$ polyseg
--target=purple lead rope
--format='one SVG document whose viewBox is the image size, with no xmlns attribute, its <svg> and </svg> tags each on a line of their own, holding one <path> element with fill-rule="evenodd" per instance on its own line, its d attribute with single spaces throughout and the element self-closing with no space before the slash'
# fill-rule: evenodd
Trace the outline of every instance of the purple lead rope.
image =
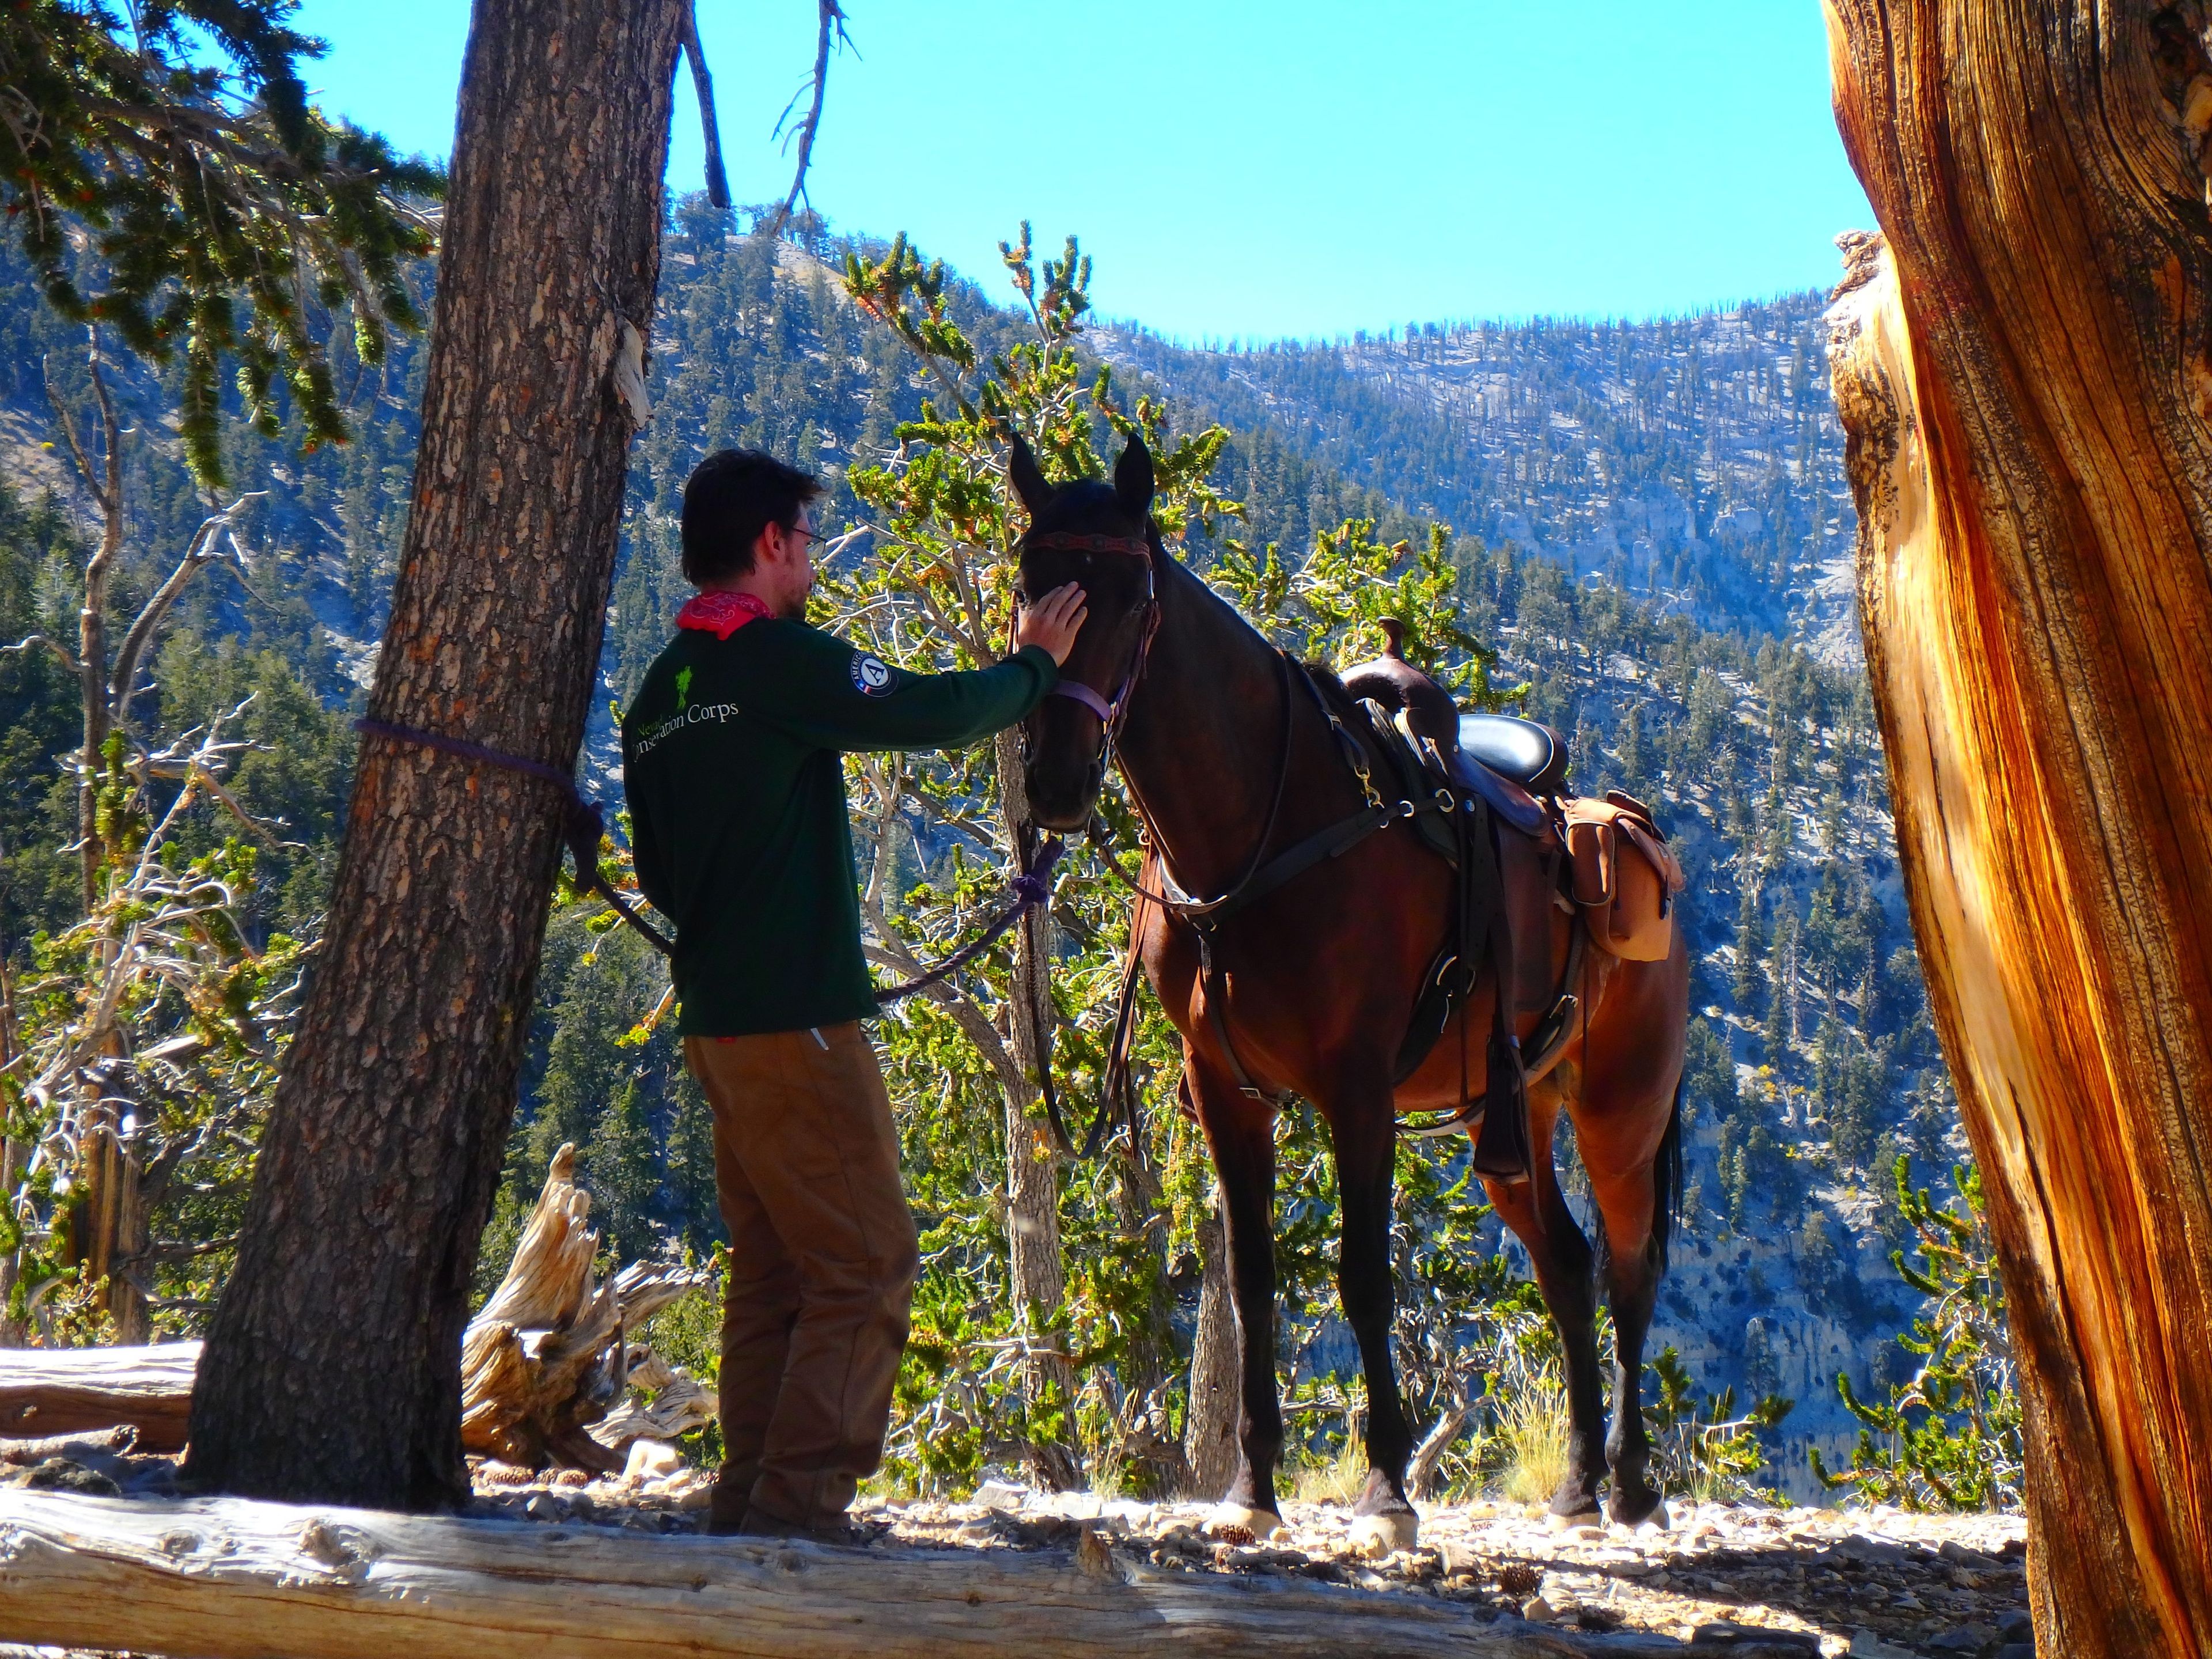
<svg viewBox="0 0 2212 1659">
<path fill-rule="evenodd" d="M 564 794 L 563 832 L 580 884 L 608 902 L 617 914 L 664 955 L 673 957 L 675 943 L 637 914 L 599 872 L 598 849 L 605 833 L 602 808 L 580 793 L 572 775 L 551 765 L 514 756 L 471 741 L 363 718 L 353 724 L 363 734 L 414 744 L 543 780 L 557 787 Z M 916 979 L 875 993 L 880 1007 L 936 985 L 974 959 L 1004 934 L 1027 909 L 1048 902 L 1050 872 L 1064 849 L 1059 839 L 1046 840 L 1032 868 L 1016 876 L 1011 884 L 1012 902 L 979 937 Z"/>
</svg>

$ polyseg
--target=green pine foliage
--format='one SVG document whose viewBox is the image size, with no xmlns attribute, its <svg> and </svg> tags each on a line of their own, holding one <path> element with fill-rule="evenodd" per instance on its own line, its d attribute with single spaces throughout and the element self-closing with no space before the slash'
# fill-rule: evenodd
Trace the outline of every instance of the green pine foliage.
<svg viewBox="0 0 2212 1659">
<path fill-rule="evenodd" d="M 1650 1478 L 1665 1492 L 1681 1495 L 1694 1502 L 1729 1502 L 1753 1496 L 1787 1503 L 1777 1491 L 1756 1486 L 1756 1477 L 1769 1466 L 1770 1451 L 1761 1437 L 1771 1435 L 1794 1408 L 1794 1401 L 1769 1392 L 1740 1416 L 1735 1413 L 1735 1390 L 1729 1386 L 1714 1394 L 1703 1394 L 1671 1345 L 1646 1366 L 1652 1376 L 1644 1398 L 1644 1419 L 1655 1453 Z"/>
<path fill-rule="evenodd" d="M 0 125 L 0 198 L 46 301 L 70 321 L 112 328 L 137 353 L 183 366 L 177 391 L 183 454 L 198 478 L 223 478 L 222 364 L 232 362 L 246 419 L 265 437 L 277 437 L 285 422 L 276 390 L 282 386 L 311 446 L 343 441 L 348 430 L 325 337 L 343 320 L 359 362 L 380 365 L 391 331 L 420 326 L 404 270 L 433 246 L 427 204 L 443 191 L 436 168 L 396 157 L 380 137 L 326 119 L 308 104 L 296 63 L 325 49 L 289 26 L 296 0 L 152 0 L 121 15 L 103 4 L 32 0 L 0 12 L 0 78 L 9 88 L 10 118 Z"/>
<path fill-rule="evenodd" d="M 1969 1165 L 1953 1171 L 1957 1201 L 1937 1204 L 1926 1189 L 1911 1187 L 1910 1158 L 1900 1154 L 1893 1166 L 1898 1212 L 1912 1233 L 1919 1265 L 1909 1262 L 1902 1248 L 1892 1253 L 1896 1272 L 1926 1303 L 1897 1346 L 1918 1361 L 1908 1377 L 1890 1385 L 1883 1402 L 1862 1400 L 1845 1373 L 1836 1379 L 1839 1397 L 1863 1425 L 1848 1468 L 1830 1473 L 1815 1448 L 1809 1456 L 1814 1474 L 1828 1490 L 1848 1490 L 1862 1501 L 1886 1503 L 1914 1510 L 2011 1510 L 2020 1506 L 2025 1449 L 2022 1411 L 2006 1322 L 2004 1288 L 1996 1268 L 1979 1172 Z"/>
</svg>

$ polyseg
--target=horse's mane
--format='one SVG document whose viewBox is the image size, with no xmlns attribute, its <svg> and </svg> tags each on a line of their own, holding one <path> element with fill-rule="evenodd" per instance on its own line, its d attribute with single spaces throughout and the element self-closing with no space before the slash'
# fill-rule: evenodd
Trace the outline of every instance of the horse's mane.
<svg viewBox="0 0 2212 1659">
<path fill-rule="evenodd" d="M 1305 659 L 1302 665 L 1326 703 L 1340 719 L 1354 718 L 1358 713 L 1356 701 L 1346 688 L 1335 670 L 1328 664 L 1318 659 Z"/>
</svg>

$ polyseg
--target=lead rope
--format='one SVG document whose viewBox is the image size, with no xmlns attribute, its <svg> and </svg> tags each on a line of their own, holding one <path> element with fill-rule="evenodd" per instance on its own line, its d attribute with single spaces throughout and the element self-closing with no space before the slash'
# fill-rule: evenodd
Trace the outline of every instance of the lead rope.
<svg viewBox="0 0 2212 1659">
<path fill-rule="evenodd" d="M 354 722 L 356 731 L 393 742 L 410 744 L 542 780 L 556 787 L 563 794 L 562 834 L 580 886 L 605 901 L 621 918 L 664 956 L 673 957 L 676 944 L 637 912 L 600 872 L 598 853 L 605 832 L 603 807 L 583 795 L 572 776 L 549 764 L 508 754 L 471 741 L 363 718 Z M 1049 901 L 1051 872 L 1065 848 L 1056 837 L 1044 842 L 1031 868 L 1018 873 L 1009 884 L 1011 902 L 976 939 L 916 978 L 874 993 L 879 1008 L 939 984 L 997 941 L 1028 909 Z"/>
</svg>

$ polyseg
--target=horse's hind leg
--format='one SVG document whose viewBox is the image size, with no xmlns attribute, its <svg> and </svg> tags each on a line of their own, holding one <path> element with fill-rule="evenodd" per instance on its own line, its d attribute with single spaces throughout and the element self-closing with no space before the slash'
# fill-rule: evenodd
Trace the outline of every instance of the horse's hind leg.
<svg viewBox="0 0 2212 1659">
<path fill-rule="evenodd" d="M 1368 1407 L 1365 1440 L 1370 1470 L 1356 1506 L 1352 1542 L 1382 1553 L 1413 1547 L 1419 1523 L 1402 1484 L 1413 1445 L 1395 1373 L 1391 1346 L 1395 1293 L 1389 1256 L 1395 1129 L 1395 1105 L 1380 1070 L 1371 1085 L 1350 1089 L 1329 1103 L 1340 1202 L 1340 1291 L 1342 1307 L 1361 1350 Z"/>
<path fill-rule="evenodd" d="M 1485 1180 L 1486 1194 L 1528 1251 L 1534 1273 L 1563 1344 L 1570 1422 L 1568 1468 L 1549 1505 L 1553 1515 L 1571 1520 L 1598 1515 L 1597 1490 L 1606 1468 L 1603 1453 L 1605 1413 L 1595 1336 L 1595 1254 L 1559 1187 L 1551 1154 L 1552 1132 L 1559 1106 L 1556 1090 L 1548 1084 L 1530 1091 L 1530 1127 L 1534 1170 L 1529 1181 L 1509 1184 Z"/>
<path fill-rule="evenodd" d="M 1185 1065 L 1201 1127 L 1208 1140 L 1224 1200 L 1224 1219 L 1241 1364 L 1238 1468 L 1213 1517 L 1214 1525 L 1243 1528 L 1262 1539 L 1282 1523 L 1273 1485 L 1283 1438 L 1275 1359 L 1276 1276 L 1273 1250 L 1274 1108 L 1244 1096 L 1234 1085 L 1193 1057 Z"/>
<path fill-rule="evenodd" d="M 1607 1297 L 1614 1322 L 1617 1357 L 1613 1401 L 1613 1419 L 1606 1449 L 1613 1479 L 1607 1511 L 1613 1521 L 1631 1527 L 1656 1516 L 1665 1525 L 1662 1496 L 1646 1478 L 1651 1452 L 1640 1407 L 1640 1381 L 1644 1346 L 1664 1266 L 1664 1255 L 1657 1237 L 1651 1173 L 1639 1169 L 1629 1178 L 1601 1179 L 1593 1174 L 1593 1195 L 1604 1218 L 1607 1241 L 1635 1241 L 1630 1249 L 1607 1249 L 1604 1267 Z"/>
</svg>

